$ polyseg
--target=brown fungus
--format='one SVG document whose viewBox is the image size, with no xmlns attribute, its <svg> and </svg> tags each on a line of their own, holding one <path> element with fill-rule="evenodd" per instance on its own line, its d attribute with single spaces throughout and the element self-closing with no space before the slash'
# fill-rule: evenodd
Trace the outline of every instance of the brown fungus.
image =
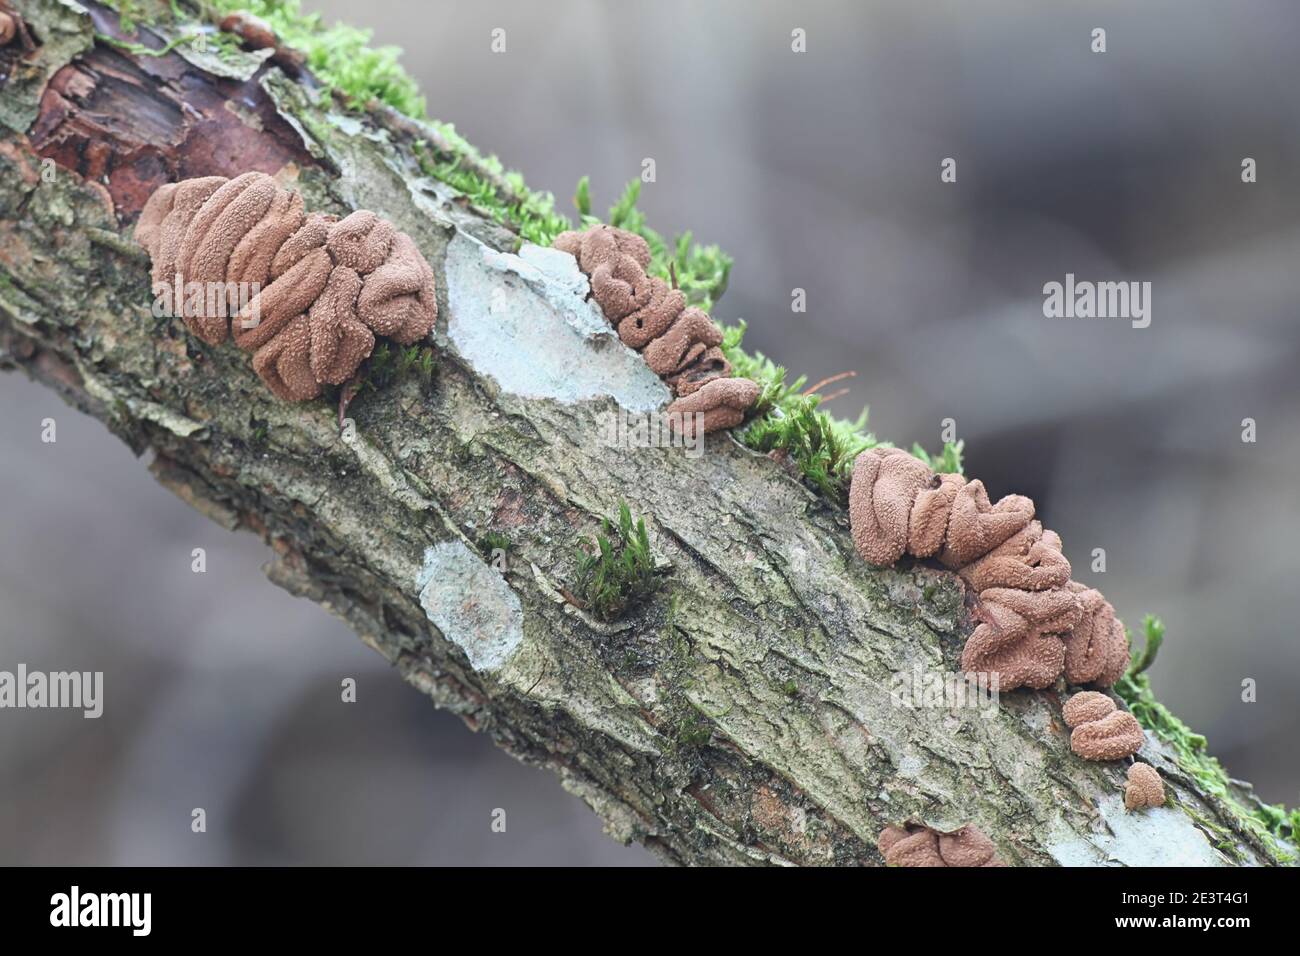
<svg viewBox="0 0 1300 956">
<path fill-rule="evenodd" d="M 1030 499 L 1017 495 L 1008 495 L 993 505 L 982 482 L 977 479 L 966 483 L 958 489 L 952 504 L 944 546 L 939 555 L 940 562 L 955 569 L 987 554 L 1027 526 L 1034 515 L 1034 506 Z"/>
<path fill-rule="evenodd" d="M 1044 531 L 1039 521 L 1031 521 L 1028 525 L 989 553 L 958 570 L 959 575 L 977 594 L 987 588 L 1000 587 L 1034 591 L 1064 587 L 1070 579 L 1071 566 L 1062 553 L 1060 539 L 1053 531 Z"/>
<path fill-rule="evenodd" d="M 624 344 L 642 353 L 651 370 L 668 384 L 677 399 L 667 409 L 669 416 L 688 416 L 673 426 L 693 435 L 695 413 L 702 413 L 704 433 L 738 426 L 759 396 L 760 388 L 750 380 L 730 378 L 731 367 L 720 346 L 723 338 L 721 329 L 700 309 L 687 306 L 683 293 L 660 278 L 647 274 L 652 254 L 643 237 L 612 226 L 598 224 L 583 231 L 566 231 L 554 238 L 553 247 L 573 255 L 590 283 L 592 298 Z"/>
<path fill-rule="evenodd" d="M 972 649 L 969 642 L 963 652 L 962 667 L 970 673 L 990 675 L 990 680 L 996 679 L 998 692 L 1027 687 L 1038 690 L 1050 686 L 1060 675 L 1064 660 L 1064 646 L 1060 638 L 1053 635 L 1034 632 L 1004 646 L 992 649 L 978 646 Z"/>
<path fill-rule="evenodd" d="M 916 557 L 927 558 L 937 554 L 943 546 L 953 503 L 957 493 L 965 483 L 965 478 L 956 474 L 933 475 L 925 488 L 918 494 L 913 502 L 909 516 L 907 550 Z"/>
<path fill-rule="evenodd" d="M 1159 774 L 1154 767 L 1144 763 L 1135 763 L 1127 770 L 1127 780 L 1124 792 L 1125 808 L 1131 811 L 1145 808 L 1162 806 L 1165 802 L 1164 786 Z"/>
<path fill-rule="evenodd" d="M 849 497 L 850 526 L 858 553 L 871 564 L 887 566 L 908 554 L 918 558 L 934 558 L 957 573 L 978 597 L 974 615 L 979 623 L 962 652 L 963 669 L 997 676 L 999 690 L 1049 687 L 1063 672 L 1070 682 L 1109 686 L 1122 676 L 1128 665 L 1128 646 L 1124 628 L 1099 593 L 1070 580 L 1071 569 L 1058 536 L 1035 520 L 1033 501 L 1013 494 L 993 503 L 982 482 L 953 474 L 936 474 L 923 462 L 903 450 L 877 446 L 860 454 L 854 464 Z"/>
<path fill-rule="evenodd" d="M 163 185 L 148 199 L 134 235 L 151 256 L 155 295 L 167 295 L 192 333 L 214 346 L 231 336 L 239 348 L 254 352 L 253 368 L 278 398 L 301 401 L 317 397 L 323 386 L 346 383 L 372 351 L 377 335 L 407 346 L 427 336 L 437 318 L 435 276 L 412 239 L 372 212 L 361 209 L 344 218 L 304 211 L 302 200 L 266 174 L 252 171 L 232 179 L 207 177 Z"/>
<path fill-rule="evenodd" d="M 722 343 L 722 332 L 703 310 L 693 308 L 685 308 L 675 323 L 662 335 L 648 344 L 642 354 L 652 371 L 663 378 L 683 373 L 712 347 Z"/>
<path fill-rule="evenodd" d="M 712 381 L 690 395 L 677 399 L 668 406 L 667 413 L 668 419 L 674 428 L 680 428 L 685 435 L 694 436 L 696 427 L 695 415 L 702 414 L 701 427 L 704 434 L 734 427 L 742 422 L 746 410 L 752 406 L 759 393 L 759 386 L 750 380 L 742 378 L 721 378 Z"/>
<path fill-rule="evenodd" d="M 1085 691 L 1073 695 L 1064 705 L 1062 709 L 1064 719 L 1068 727 L 1073 729 L 1083 724 L 1103 719 L 1118 709 L 1114 700 L 1105 694 L 1094 691 Z"/>
<path fill-rule="evenodd" d="M 878 847 L 887 865 L 903 867 L 1000 867 L 1006 865 L 996 858 L 994 843 L 975 826 L 969 824 L 952 833 L 942 833 L 922 825 L 910 824 L 906 827 L 886 827 L 878 838 Z"/>
<path fill-rule="evenodd" d="M 929 484 L 932 474 L 927 466 L 903 450 L 878 446 L 862 453 L 856 458 L 850 484 L 849 503 L 852 535 L 859 553 L 871 564 L 885 566 L 895 563 L 907 550 L 910 517 L 914 500 Z"/>
<path fill-rule="evenodd" d="M 1109 686 L 1122 677 L 1129 664 L 1129 647 L 1123 624 L 1116 616 L 1113 608 L 1097 590 L 1072 582 L 1071 587 L 1077 595 L 1082 611 L 1080 622 L 1073 630 L 1066 643 L 1066 679 L 1073 684 L 1095 683 L 1101 686 Z"/>
<path fill-rule="evenodd" d="M 1145 741 L 1143 730 L 1133 713 L 1117 710 L 1105 717 L 1079 725 L 1071 733 L 1071 749 L 1078 755 L 1088 760 L 1099 761 L 1117 760 L 1132 755 L 1140 749 Z"/>
<path fill-rule="evenodd" d="M 1119 710 L 1114 700 L 1101 692 L 1085 691 L 1073 695 L 1062 708 L 1063 717 L 1068 727 L 1072 728 L 1071 747 L 1076 754 L 1088 760 L 1114 760 L 1129 756 L 1141 748 L 1145 740 L 1142 728 L 1132 713 Z"/>
<path fill-rule="evenodd" d="M 707 349 L 681 371 L 664 379 L 678 397 L 690 395 L 713 381 L 729 378 L 731 371 L 731 367 L 720 347 L 714 346 Z"/>
</svg>

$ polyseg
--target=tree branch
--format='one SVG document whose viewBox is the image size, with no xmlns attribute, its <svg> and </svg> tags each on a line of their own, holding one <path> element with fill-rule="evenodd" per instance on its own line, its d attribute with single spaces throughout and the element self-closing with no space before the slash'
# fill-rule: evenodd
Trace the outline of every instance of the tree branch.
<svg viewBox="0 0 1300 956">
<path fill-rule="evenodd" d="M 426 125 L 385 111 L 349 112 L 259 54 L 203 53 L 182 42 L 158 56 L 134 52 L 131 43 L 162 50 L 174 34 L 127 34 L 109 7 L 29 0 L 15 4 L 40 46 L 3 51 L 0 165 L 0 365 L 21 369 L 104 423 L 138 454 L 153 451 L 151 470 L 164 485 L 224 527 L 252 529 L 272 546 L 271 581 L 336 613 L 417 688 L 520 759 L 550 768 L 595 810 L 618 840 L 637 840 L 676 863 L 881 864 L 875 841 L 883 826 L 913 821 L 947 831 L 972 822 L 995 840 L 1000 857 L 1012 863 L 1277 862 L 1282 850 L 1199 784 L 1151 734 L 1142 754 L 1168 781 L 1172 805 L 1139 815 L 1123 812 L 1124 766 L 1086 763 L 1071 755 L 1057 691 L 1008 693 L 996 707 L 901 706 L 897 678 L 915 671 L 955 673 L 969 621 L 956 577 L 921 563 L 874 571 L 854 555 L 845 511 L 725 434 L 710 437 L 702 457 L 675 448 L 609 449 L 601 434 L 614 408 L 654 409 L 668 393 L 584 299 L 585 283 L 569 256 L 527 245 L 421 169 L 419 148 L 450 149 Z M 180 321 L 151 314 L 147 257 L 130 241 L 130 228 L 151 190 L 178 177 L 270 172 L 303 192 L 309 208 L 339 212 L 369 207 L 414 237 L 439 277 L 439 364 L 431 385 L 412 375 L 363 391 L 349 411 L 355 425 L 340 434 L 330 403 L 278 403 L 233 346 L 210 348 L 187 336 Z M 567 599 L 579 547 L 624 500 L 646 518 L 662 585 L 650 601 L 614 623 L 599 622 Z M 484 540 L 510 543 L 495 563 Z"/>
</svg>

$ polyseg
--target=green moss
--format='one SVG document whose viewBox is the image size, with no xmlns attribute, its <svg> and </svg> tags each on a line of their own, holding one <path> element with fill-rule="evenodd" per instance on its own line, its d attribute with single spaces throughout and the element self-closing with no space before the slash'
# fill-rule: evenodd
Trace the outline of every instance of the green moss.
<svg viewBox="0 0 1300 956">
<path fill-rule="evenodd" d="M 142 14 L 139 3 L 134 0 L 108 0 L 108 4 L 116 9 L 119 15 L 119 23 L 122 30 L 128 33 L 134 33 L 138 22 L 141 18 Z"/>
<path fill-rule="evenodd" d="M 697 713 L 691 712 L 684 715 L 677 720 L 672 728 L 672 734 L 674 739 L 679 745 L 687 747 L 700 747 L 708 743 L 712 736 L 713 729 L 711 724 Z"/>
<path fill-rule="evenodd" d="M 779 452 L 788 456 L 812 485 L 832 499 L 843 500 L 847 495 L 854 459 L 863 451 L 883 443 L 866 429 L 868 412 L 865 408 L 856 421 L 835 418 L 819 408 L 823 398 L 815 386 L 809 390 L 804 375 L 788 383 L 786 370 L 760 353 L 749 354 L 741 347 L 746 326 L 743 320 L 734 326 L 724 327 L 723 350 L 736 376 L 749 378 L 760 384 L 760 395 L 754 409 L 752 422 L 737 434 L 747 446 L 763 452 Z M 931 455 L 916 444 L 911 452 L 936 471 L 961 473 L 963 444 L 948 442 L 938 455 Z"/>
<path fill-rule="evenodd" d="M 1155 698 L 1145 671 L 1154 661 L 1165 635 L 1165 626 L 1160 619 L 1148 614 L 1143 621 L 1144 646 L 1127 673 L 1113 688 L 1124 701 L 1145 729 L 1153 733 L 1173 750 L 1182 769 L 1195 779 L 1199 790 L 1216 798 L 1236 816 L 1242 827 L 1260 836 L 1270 835 L 1287 841 L 1300 850 L 1300 810 L 1289 810 L 1285 807 L 1265 804 L 1248 805 L 1238 797 L 1226 772 L 1218 760 L 1209 754 L 1207 738 L 1193 731 Z"/>
<path fill-rule="evenodd" d="M 396 46 L 371 46 L 372 32 L 340 23 L 326 26 L 319 15 L 303 13 L 298 0 L 202 0 L 199 5 L 206 19 L 216 24 L 228 14 L 241 11 L 262 18 L 275 31 L 280 42 L 303 53 L 308 67 L 328 90 L 340 93 L 351 106 L 361 108 L 373 100 L 381 101 L 411 118 L 425 118 L 425 101 L 416 83 L 398 62 L 401 52 Z"/>
<path fill-rule="evenodd" d="M 483 533 L 479 541 L 479 547 L 481 551 L 489 555 L 494 551 L 509 552 L 512 546 L 509 537 L 503 533 L 493 530 Z"/>
<path fill-rule="evenodd" d="M 500 186 L 479 173 L 477 165 L 488 161 L 469 152 L 458 152 L 438 158 L 425 142 L 415 141 L 416 160 L 425 174 L 445 182 L 464 195 L 478 209 L 500 223 L 518 231 L 522 238 L 539 245 L 549 245 L 558 234 L 572 227 L 572 223 L 554 210 L 554 197 L 549 193 L 539 193 L 526 189 L 517 173 L 501 173 L 500 181 L 507 184 L 509 191 L 503 195 Z"/>
<path fill-rule="evenodd" d="M 430 386 L 437 366 L 436 357 L 432 347 L 418 344 L 406 347 L 396 346 L 386 342 L 380 342 L 375 347 L 366 363 L 358 374 L 359 391 L 383 389 L 395 381 L 411 378 L 417 378 L 425 388 Z"/>
<path fill-rule="evenodd" d="M 1187 805 L 1179 805 L 1182 810 L 1207 836 L 1215 847 L 1239 865 L 1246 862 L 1246 857 L 1237 846 L 1232 833 L 1215 820 Z"/>
<path fill-rule="evenodd" d="M 269 421 L 257 418 L 250 410 L 248 424 L 250 429 L 249 436 L 249 442 L 253 447 L 262 448 L 269 443 Z"/>
<path fill-rule="evenodd" d="M 676 236 L 670 243 L 660 234 L 647 225 L 644 215 L 637 207 L 641 185 L 640 179 L 633 179 L 608 213 L 608 224 L 638 234 L 646 240 L 651 252 L 650 273 L 673 282 L 684 294 L 689 303 L 709 312 L 725 291 L 733 261 L 715 245 L 703 246 L 695 244 L 689 231 Z M 580 183 L 575 202 L 579 202 L 586 191 L 584 178 Z M 585 213 L 581 223 L 586 227 L 597 220 Z M 584 202 L 589 209 L 590 201 L 588 197 Z"/>
<path fill-rule="evenodd" d="M 709 743 L 712 737 L 714 728 L 713 716 L 702 712 L 690 699 L 688 693 L 694 683 L 694 652 L 688 636 L 675 624 L 681 595 L 675 591 L 670 598 L 659 642 L 661 657 L 659 668 L 660 684 L 663 689 L 662 710 L 662 722 L 673 745 L 674 751 L 681 752 L 697 749 Z"/>
<path fill-rule="evenodd" d="M 626 502 L 620 504 L 617 526 L 604 518 L 603 532 L 597 536 L 595 554 L 579 549 L 575 593 L 598 618 L 607 621 L 615 619 L 653 592 L 657 584 L 654 565 L 644 518 L 640 518 L 634 523 Z"/>
</svg>

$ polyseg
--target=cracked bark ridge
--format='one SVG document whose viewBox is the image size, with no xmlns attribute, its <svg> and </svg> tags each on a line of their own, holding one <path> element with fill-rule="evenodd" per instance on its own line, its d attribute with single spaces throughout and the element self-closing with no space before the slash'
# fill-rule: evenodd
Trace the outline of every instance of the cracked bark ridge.
<svg viewBox="0 0 1300 956">
<path fill-rule="evenodd" d="M 1132 811 L 1152 807 L 1164 806 L 1165 794 L 1163 783 L 1157 770 L 1148 764 L 1135 762 L 1127 771 L 1127 779 L 1124 792 L 1124 801 L 1126 809 Z"/>
<path fill-rule="evenodd" d="M 427 337 L 437 319 L 434 274 L 412 239 L 372 212 L 361 209 L 344 218 L 305 213 L 301 197 L 262 172 L 248 172 L 233 178 L 203 177 L 161 186 L 147 201 L 136 226 L 135 239 L 151 254 L 153 293 L 170 301 L 192 333 L 211 345 L 221 345 L 229 335 L 242 350 L 253 351 L 253 369 L 277 397 L 295 402 L 316 398 L 324 386 L 346 383 L 370 354 L 379 335 L 406 346 Z"/>
<path fill-rule="evenodd" d="M 593 299 L 617 331 L 622 342 L 642 354 L 650 368 L 670 386 L 676 399 L 666 410 L 675 426 L 694 433 L 696 413 L 702 414 L 704 434 L 738 426 L 759 395 L 759 387 L 750 380 L 729 378 L 732 369 L 721 347 L 722 331 L 703 310 L 686 306 L 685 296 L 660 278 L 647 275 L 652 253 L 642 236 L 601 223 L 583 231 L 566 231 L 554 238 L 553 247 L 574 255 L 590 282 Z"/>
<path fill-rule="evenodd" d="M 856 549 L 863 558 L 877 566 L 890 566 L 906 555 L 935 559 L 958 574 L 979 599 L 974 615 L 979 624 L 963 648 L 962 669 L 997 675 L 999 690 L 1048 687 L 1063 673 L 1071 683 L 1108 686 L 1121 677 L 1128 664 L 1128 646 L 1123 626 L 1099 592 L 1070 581 L 1071 569 L 1058 536 L 1034 519 L 1034 503 L 1024 496 L 1010 495 L 993 504 L 982 482 L 950 474 L 938 475 L 913 455 L 900 449 L 876 447 L 862 453 L 855 462 L 850 490 L 850 519 Z"/>
<path fill-rule="evenodd" d="M 1001 867 L 1006 865 L 996 857 L 994 843 L 974 825 L 967 825 L 952 833 L 942 833 L 922 825 L 911 824 L 905 827 L 886 827 L 879 836 L 877 845 L 887 865 L 903 867 Z"/>
</svg>

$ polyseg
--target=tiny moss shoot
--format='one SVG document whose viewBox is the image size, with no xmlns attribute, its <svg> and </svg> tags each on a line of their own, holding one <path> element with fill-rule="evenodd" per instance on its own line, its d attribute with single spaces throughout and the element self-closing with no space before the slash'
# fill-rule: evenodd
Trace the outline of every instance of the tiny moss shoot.
<svg viewBox="0 0 1300 956">
<path fill-rule="evenodd" d="M 621 502 L 616 526 L 607 518 L 603 520 L 603 533 L 597 535 L 595 554 L 579 549 L 575 593 L 599 619 L 606 621 L 614 620 L 647 597 L 656 587 L 654 564 L 644 518 L 638 518 L 634 524 L 628 504 Z"/>
<path fill-rule="evenodd" d="M 491 557 L 494 552 L 509 553 L 512 546 L 509 537 L 499 531 L 491 530 L 483 534 L 479 542 L 480 551 L 486 556 Z"/>
<path fill-rule="evenodd" d="M 673 737 L 678 744 L 685 747 L 700 747 L 708 743 L 712 736 L 712 726 L 697 713 L 691 712 L 678 719 L 672 729 Z"/>
<path fill-rule="evenodd" d="M 414 377 L 426 388 L 431 385 L 437 363 L 433 348 L 416 344 L 408 347 L 394 346 L 382 341 L 375 346 L 359 379 L 359 392 L 366 389 L 381 390 L 396 381 Z"/>
</svg>

